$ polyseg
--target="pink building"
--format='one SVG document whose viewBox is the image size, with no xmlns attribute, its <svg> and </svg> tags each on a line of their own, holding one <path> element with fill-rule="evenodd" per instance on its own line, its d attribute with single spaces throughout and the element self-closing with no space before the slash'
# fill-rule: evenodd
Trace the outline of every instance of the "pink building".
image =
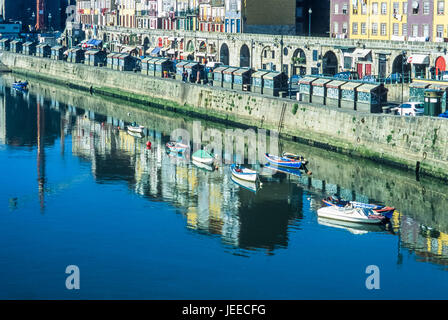
<svg viewBox="0 0 448 320">
<path fill-rule="evenodd" d="M 339 38 L 349 38 L 350 19 L 349 10 L 350 4 L 350 0 L 330 0 L 330 37 Z"/>
</svg>

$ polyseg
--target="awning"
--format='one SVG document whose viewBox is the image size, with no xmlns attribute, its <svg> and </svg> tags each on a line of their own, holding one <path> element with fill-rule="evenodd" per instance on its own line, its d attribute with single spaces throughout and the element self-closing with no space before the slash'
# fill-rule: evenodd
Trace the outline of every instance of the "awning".
<svg viewBox="0 0 448 320">
<path fill-rule="evenodd" d="M 102 40 L 92 39 L 91 39 L 86 42 L 86 43 L 90 45 L 97 46 L 99 46 L 102 42 Z"/>
<path fill-rule="evenodd" d="M 363 49 L 357 48 L 352 54 L 353 57 L 360 58 L 364 58 L 372 51 L 369 49 Z"/>
<path fill-rule="evenodd" d="M 206 54 L 202 52 L 198 52 L 197 51 L 196 56 L 201 57 L 205 57 Z"/>
<path fill-rule="evenodd" d="M 175 41 L 175 38 L 173 37 L 169 37 L 168 40 L 171 41 Z"/>
<path fill-rule="evenodd" d="M 129 53 L 137 49 L 133 47 L 124 47 L 121 51 L 121 53 Z"/>
<path fill-rule="evenodd" d="M 417 55 L 411 55 L 407 60 L 408 63 L 413 64 L 424 64 L 429 65 L 429 55 L 415 54 Z"/>
<path fill-rule="evenodd" d="M 151 54 L 159 54 L 161 49 L 161 47 L 158 47 L 154 48 L 151 52 Z"/>
<path fill-rule="evenodd" d="M 167 54 L 174 55 L 176 52 L 176 50 L 174 49 L 169 49 L 167 52 Z"/>
</svg>

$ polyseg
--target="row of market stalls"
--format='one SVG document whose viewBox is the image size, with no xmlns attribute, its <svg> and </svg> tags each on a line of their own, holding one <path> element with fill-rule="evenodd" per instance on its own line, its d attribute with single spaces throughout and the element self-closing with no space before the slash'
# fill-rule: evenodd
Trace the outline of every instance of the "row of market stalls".
<svg viewBox="0 0 448 320">
<path fill-rule="evenodd" d="M 299 81 L 299 95 L 301 100 L 306 102 L 326 105 L 332 107 L 375 113 L 382 113 L 382 106 L 387 103 L 387 90 L 383 84 L 365 83 L 360 81 L 340 80 L 324 77 L 305 77 Z"/>
<path fill-rule="evenodd" d="M 253 91 L 251 92 L 275 96 L 285 96 L 288 88 L 288 77 L 283 73 L 274 71 L 262 70 L 255 71 L 249 68 L 245 68 L 224 66 L 221 66 L 213 70 L 213 86 L 244 91 Z"/>
</svg>

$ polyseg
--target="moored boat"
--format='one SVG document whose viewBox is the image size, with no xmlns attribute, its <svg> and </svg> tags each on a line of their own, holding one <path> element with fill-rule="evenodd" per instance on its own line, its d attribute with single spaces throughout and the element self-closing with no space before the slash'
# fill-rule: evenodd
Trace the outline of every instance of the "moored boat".
<svg viewBox="0 0 448 320">
<path fill-rule="evenodd" d="M 303 163 L 301 164 L 304 165 L 308 164 L 308 160 L 303 157 L 303 156 L 287 152 L 284 152 L 282 156 L 285 158 L 291 159 L 294 160 L 299 160 Z"/>
<path fill-rule="evenodd" d="M 302 160 L 298 159 L 294 159 L 286 157 L 281 157 L 267 153 L 265 155 L 266 160 L 271 164 L 275 166 L 288 168 L 295 169 L 299 169 L 303 168 L 303 165 Z"/>
<path fill-rule="evenodd" d="M 233 176 L 241 180 L 250 181 L 250 182 L 254 182 L 258 180 L 258 174 L 256 171 L 246 168 L 240 166 L 235 164 L 232 164 L 230 168 Z"/>
<path fill-rule="evenodd" d="M 213 164 L 214 160 L 214 159 L 213 155 L 205 150 L 199 150 L 192 154 L 192 160 L 197 161 L 197 162 L 210 165 Z"/>
<path fill-rule="evenodd" d="M 366 208 L 342 207 L 334 206 L 326 206 L 328 207 L 323 207 L 317 210 L 318 217 L 322 217 L 324 218 L 345 221 L 350 222 L 370 224 L 379 224 L 383 222 L 385 218 L 383 215 L 375 213 L 373 210 Z"/>
<path fill-rule="evenodd" d="M 144 126 L 130 125 L 132 126 L 127 126 L 127 130 L 130 132 L 137 133 L 143 133 L 143 131 L 145 127 Z"/>
<path fill-rule="evenodd" d="M 360 202 L 343 200 L 335 197 L 329 197 L 325 199 L 323 199 L 323 201 L 324 205 L 329 206 L 335 206 L 340 207 L 351 206 L 355 208 L 365 208 L 370 209 L 377 213 L 382 215 L 387 218 L 390 219 L 395 211 L 395 207 L 391 207 L 373 204 L 368 204 Z"/>
<path fill-rule="evenodd" d="M 166 147 L 172 152 L 182 153 L 186 151 L 189 147 L 188 145 L 179 142 L 175 142 L 171 141 L 171 142 L 166 143 Z"/>
<path fill-rule="evenodd" d="M 281 167 L 274 166 L 269 163 L 263 166 L 265 167 L 262 168 L 266 168 L 271 170 L 275 173 L 274 174 L 278 172 L 295 176 L 301 177 L 302 175 L 301 171 L 298 169 L 292 169 Z"/>
<path fill-rule="evenodd" d="M 14 89 L 23 90 L 27 90 L 28 86 L 28 82 L 26 81 L 17 81 L 13 83 L 12 86 Z"/>
</svg>

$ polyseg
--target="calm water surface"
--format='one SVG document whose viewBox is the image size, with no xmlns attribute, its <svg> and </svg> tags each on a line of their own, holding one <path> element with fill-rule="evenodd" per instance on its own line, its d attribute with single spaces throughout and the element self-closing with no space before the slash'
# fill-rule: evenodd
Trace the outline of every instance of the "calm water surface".
<svg viewBox="0 0 448 320">
<path fill-rule="evenodd" d="M 446 299 L 448 283 L 448 225 L 447 186 L 438 180 L 419 179 L 407 172 L 285 141 L 282 146 L 289 151 L 305 153 L 311 161 L 312 178 L 279 174 L 265 178 L 261 189 L 256 194 L 233 183 L 227 165 L 210 172 L 166 153 L 164 147 L 173 128 L 190 129 L 194 120 L 159 111 L 143 112 L 123 102 L 104 100 L 87 94 L 33 81 L 29 94 L 18 92 L 2 84 L 0 91 L 0 238 L 0 299 L 246 299 Z M 319 220 L 316 213 L 323 197 L 337 192 L 346 198 L 387 204 L 398 208 L 389 226 L 368 228 Z M 81 289 L 77 291 L 66 290 L 67 265 L 78 265 L 81 273 Z M 370 291 L 365 286 L 367 265 L 377 265 L 380 269 L 381 289 Z M 146 137 L 141 140 L 117 129 L 135 120 L 147 128 Z M 222 130 L 226 128 L 202 121 L 202 127 Z M 152 150 L 146 150 L 145 143 L 152 140 Z M 4 83 L 9 84 L 12 79 L 4 76 Z"/>
</svg>

